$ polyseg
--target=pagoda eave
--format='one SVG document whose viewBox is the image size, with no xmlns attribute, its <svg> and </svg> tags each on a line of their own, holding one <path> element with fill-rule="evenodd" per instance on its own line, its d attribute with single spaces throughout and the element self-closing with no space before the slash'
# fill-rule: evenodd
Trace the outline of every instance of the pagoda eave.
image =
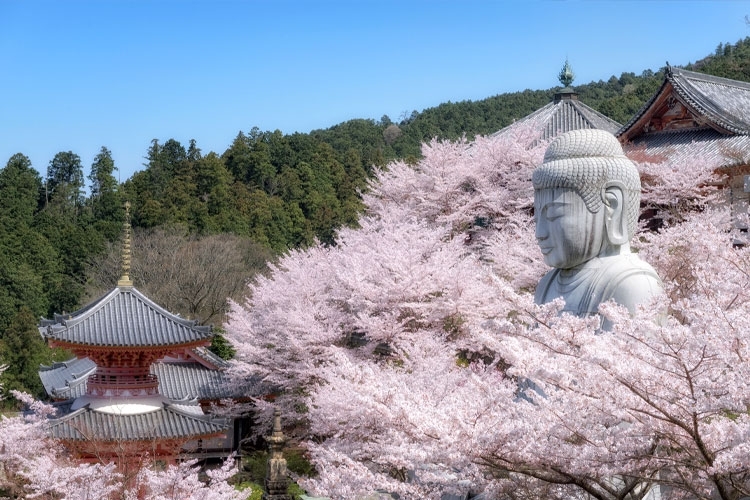
<svg viewBox="0 0 750 500">
<path fill-rule="evenodd" d="M 127 353 L 137 352 L 147 354 L 149 358 L 158 359 L 173 353 L 178 354 L 183 353 L 195 348 L 208 346 L 211 342 L 209 338 L 180 344 L 164 345 L 142 346 L 123 346 L 84 344 L 49 338 L 48 343 L 49 347 L 54 348 L 60 348 L 74 353 L 80 357 L 88 357 L 92 359 L 100 359 L 105 355 L 109 353 Z"/>
</svg>

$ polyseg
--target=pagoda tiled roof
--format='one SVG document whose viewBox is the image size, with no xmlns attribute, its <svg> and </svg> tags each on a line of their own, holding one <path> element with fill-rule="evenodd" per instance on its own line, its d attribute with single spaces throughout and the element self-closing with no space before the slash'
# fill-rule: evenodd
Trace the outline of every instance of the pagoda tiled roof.
<svg viewBox="0 0 750 500">
<path fill-rule="evenodd" d="M 668 67 L 665 79 L 660 89 L 652 97 L 615 135 L 632 135 L 631 129 L 649 112 L 654 104 L 660 101 L 665 93 L 672 92 L 698 117 L 702 118 L 703 123 L 724 133 L 745 135 L 750 134 L 750 83 L 713 76 L 677 68 Z"/>
<path fill-rule="evenodd" d="M 111 442 L 122 441 L 138 441 L 158 439 L 192 439 L 224 433 L 230 424 L 224 419 L 203 415 L 199 406 L 195 412 L 183 405 L 165 404 L 162 408 L 149 412 L 137 414 L 118 414 L 95 411 L 85 406 L 50 422 L 49 431 L 52 437 L 72 441 L 87 441 L 93 438 L 99 441 Z"/>
<path fill-rule="evenodd" d="M 117 347 L 166 347 L 186 345 L 209 340 L 213 335 L 210 326 L 199 326 L 195 321 L 187 320 L 167 311 L 133 287 L 118 287 L 99 299 L 73 313 L 55 316 L 53 320 L 43 320 L 40 324 L 40 332 L 46 339 L 84 346 Z"/>
<path fill-rule="evenodd" d="M 229 367 L 230 363 L 217 355 L 205 347 L 197 347 L 190 350 L 188 354 L 206 367 L 218 369 L 224 369 Z"/>
<path fill-rule="evenodd" d="M 152 365 L 151 372 L 155 374 L 159 382 L 159 393 L 174 399 L 188 397 L 203 400 L 215 400 L 226 398 L 243 396 L 233 386 L 223 370 L 212 370 L 193 362 L 180 362 L 176 363 L 156 363 Z"/>
<path fill-rule="evenodd" d="M 572 130 L 585 129 L 598 129 L 608 131 L 614 134 L 617 130 L 621 128 L 621 124 L 611 119 L 580 101 L 576 99 L 557 99 L 543 107 L 493 134 L 493 138 L 510 132 L 515 128 L 527 125 L 531 125 L 541 133 L 539 140 L 547 141 L 561 134 Z"/>
<path fill-rule="evenodd" d="M 159 361 L 151 365 L 150 372 L 158 377 L 158 393 L 174 400 L 194 399 L 203 400 L 217 400 L 225 398 L 237 398 L 246 395 L 245 391 L 233 385 L 224 371 L 228 363 L 206 350 L 201 349 L 201 354 L 213 360 L 214 366 L 219 365 L 221 369 L 213 369 L 194 360 L 184 361 Z M 88 377 L 95 372 L 96 364 L 88 358 L 74 358 L 69 361 L 58 363 L 48 367 L 42 367 L 39 374 L 46 391 L 52 398 L 59 399 L 77 398 L 86 394 Z M 191 354 L 199 349 L 192 349 Z"/>
</svg>

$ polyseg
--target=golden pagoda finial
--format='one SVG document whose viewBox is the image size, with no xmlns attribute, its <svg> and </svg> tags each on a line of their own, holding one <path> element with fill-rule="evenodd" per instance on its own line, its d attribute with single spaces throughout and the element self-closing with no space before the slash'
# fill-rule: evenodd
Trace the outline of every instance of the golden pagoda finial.
<svg viewBox="0 0 750 500">
<path fill-rule="evenodd" d="M 131 237 L 130 210 L 130 204 L 127 200 L 125 203 L 125 221 L 123 227 L 124 233 L 122 255 L 122 274 L 117 284 L 118 287 L 132 287 L 133 283 L 129 275 L 131 267 Z"/>
</svg>

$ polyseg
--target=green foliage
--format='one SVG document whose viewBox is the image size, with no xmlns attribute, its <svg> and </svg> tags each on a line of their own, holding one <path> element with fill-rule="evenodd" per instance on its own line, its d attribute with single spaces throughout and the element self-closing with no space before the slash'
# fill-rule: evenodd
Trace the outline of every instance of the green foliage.
<svg viewBox="0 0 750 500">
<path fill-rule="evenodd" d="M 287 462 L 287 466 L 289 470 L 298 475 L 310 477 L 317 475 L 317 473 L 312 463 L 308 460 L 302 449 L 291 448 L 284 451 Z"/>
<path fill-rule="evenodd" d="M 0 254 L 0 281 L 5 285 L 0 288 L 0 323 L 4 328 L 8 327 L 10 322 L 18 310 L 24 307 L 40 312 L 46 312 L 49 301 L 45 300 L 44 285 L 42 276 L 36 273 L 32 266 L 25 262 L 15 260 L 7 255 Z"/>
<path fill-rule="evenodd" d="M 88 177 L 91 182 L 90 187 L 90 195 L 87 205 L 90 209 L 93 223 L 96 230 L 108 241 L 115 241 L 121 234 L 124 216 L 123 201 L 119 191 L 119 185 L 113 174 L 117 169 L 112 158 L 111 153 L 106 147 L 102 147 L 91 166 L 91 171 Z"/>
<path fill-rule="evenodd" d="M 238 483 L 235 487 L 236 489 L 241 491 L 251 487 L 252 492 L 248 500 L 262 500 L 263 493 L 263 488 L 261 484 L 255 482 L 249 481 L 245 481 Z"/>
<path fill-rule="evenodd" d="M 58 274 L 50 277 L 46 285 L 51 302 L 48 314 L 65 311 L 69 312 L 76 309 L 86 282 L 86 263 L 92 256 L 104 251 L 104 236 L 93 227 L 90 213 L 85 213 L 80 217 L 71 218 L 60 212 L 52 209 L 48 206 L 36 214 L 33 229 L 46 239 L 57 254 L 54 258 Z"/>
<path fill-rule="evenodd" d="M 37 328 L 37 319 L 28 307 L 22 306 L 18 312 L 13 315 L 7 328 L 5 328 L 0 336 L 0 364 L 6 364 L 7 368 L 0 376 L 0 383 L 6 392 L 10 390 L 18 390 L 27 392 L 38 398 L 43 398 L 45 393 L 38 374 L 40 364 L 48 364 L 64 355 L 61 351 L 51 351 L 42 339 Z"/>
<path fill-rule="evenodd" d="M 225 232 L 246 236 L 276 252 L 311 244 L 315 238 L 332 245 L 336 228 L 344 224 L 355 224 L 362 207 L 358 193 L 366 186 L 368 174 L 358 148 L 339 152 L 326 142 L 304 134 L 285 136 L 280 132 L 263 132 L 254 127 L 248 134 L 240 132 L 227 150 L 220 156 L 212 152 L 203 158 L 193 140 L 187 154 L 177 141 L 170 139 L 163 145 L 154 139 L 148 153 L 149 163 L 146 170 L 137 173 L 123 185 L 124 196 L 133 203 L 133 226 L 146 228 L 178 224 L 186 225 L 191 233 L 206 234 Z"/>
<path fill-rule="evenodd" d="M 0 328 L 5 328 L 21 307 L 26 306 L 37 317 L 48 314 L 58 305 L 56 297 L 65 297 L 67 307 L 77 303 L 76 286 L 58 295 L 58 286 L 63 283 L 83 281 L 82 263 L 85 258 L 87 236 L 92 233 L 82 211 L 61 211 L 44 204 L 44 194 L 40 177 L 31 168 L 30 162 L 22 155 L 14 155 L 0 172 L 0 189 L 4 195 L 0 197 L 0 271 L 4 285 L 0 290 Z M 69 158 L 73 156 L 66 154 L 55 158 Z"/>
<path fill-rule="evenodd" d="M 688 65 L 688 69 L 726 78 L 744 81 L 750 81 L 750 36 L 738 41 L 734 44 L 727 43 L 723 45 L 720 43 L 715 53 L 702 59 L 691 65 Z"/>
<path fill-rule="evenodd" d="M 71 210 L 76 211 L 83 204 L 83 193 L 84 181 L 81 161 L 79 156 L 70 151 L 57 153 L 54 158 L 50 161 L 47 171 L 46 192 L 47 203 L 54 200 L 62 211 Z"/>
<path fill-rule="evenodd" d="M 210 347 L 209 345 L 209 350 L 221 358 L 227 360 L 232 359 L 234 356 L 236 351 L 230 342 L 226 339 L 222 333 L 217 332 L 213 338 Z"/>
<path fill-rule="evenodd" d="M 30 160 L 25 156 L 19 153 L 12 156 L 8 161 L 6 167 L 0 170 L 0 214 L 0 222 L 5 230 L 20 225 L 28 226 L 32 223 L 34 214 L 38 209 L 42 200 L 42 182 L 40 176 L 31 166 Z"/>
<path fill-rule="evenodd" d="M 257 450 L 250 453 L 242 458 L 242 467 L 245 475 L 249 480 L 240 484 L 252 486 L 254 490 L 252 498 L 255 498 L 255 494 L 263 489 L 262 485 L 265 479 L 268 454 L 266 451 Z M 302 450 L 294 448 L 284 449 L 284 456 L 287 461 L 287 468 L 296 475 L 311 477 L 317 474 L 313 466 L 305 456 Z M 287 490 L 294 500 L 298 500 L 306 492 L 297 484 L 291 481 Z"/>
<path fill-rule="evenodd" d="M 306 495 L 306 491 L 302 488 L 295 482 L 291 482 L 288 487 L 287 491 L 291 496 L 293 500 L 300 500 L 302 495 Z"/>
<path fill-rule="evenodd" d="M 235 488 L 239 490 L 244 490 L 251 487 L 252 491 L 249 500 L 262 500 L 264 492 L 262 483 L 260 483 L 249 481 L 239 483 Z M 297 483 L 291 482 L 287 489 L 287 493 L 291 496 L 292 500 L 301 500 L 302 495 L 306 494 L 305 490 L 301 488 Z"/>
</svg>

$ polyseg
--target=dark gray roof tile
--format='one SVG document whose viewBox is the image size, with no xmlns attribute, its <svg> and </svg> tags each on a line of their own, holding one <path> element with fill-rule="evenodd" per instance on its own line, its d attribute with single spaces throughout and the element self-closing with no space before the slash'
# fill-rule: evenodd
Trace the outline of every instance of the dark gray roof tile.
<svg viewBox="0 0 750 500">
<path fill-rule="evenodd" d="M 64 362 L 55 363 L 51 366 L 42 366 L 39 372 L 41 380 L 47 394 L 56 399 L 60 399 L 75 398 L 84 395 L 86 392 L 88 377 L 94 373 L 96 369 L 96 364 L 88 358 L 74 358 Z"/>
<path fill-rule="evenodd" d="M 644 117 L 665 92 L 671 87 L 679 97 L 696 115 L 705 119 L 706 123 L 725 132 L 735 134 L 750 134 L 750 83 L 713 76 L 677 68 L 669 68 L 662 86 L 626 124 L 617 131 L 616 136 L 630 135 L 631 128 Z"/>
<path fill-rule="evenodd" d="M 193 439 L 205 436 L 220 434 L 226 431 L 228 424 L 226 420 L 192 413 L 174 405 L 165 405 L 163 408 L 146 413 L 131 415 L 122 415 L 100 412 L 84 407 L 51 421 L 49 427 L 50 434 L 55 438 L 78 441 L 89 440 L 94 436 L 100 441 L 129 441 L 176 438 L 184 438 Z"/>
<path fill-rule="evenodd" d="M 202 400 L 212 400 L 242 396 L 232 386 L 226 375 L 223 371 L 209 369 L 197 363 L 156 363 L 152 365 L 151 372 L 155 374 L 159 382 L 159 393 L 172 399 L 195 398 Z"/>
<path fill-rule="evenodd" d="M 197 326 L 195 321 L 186 320 L 167 311 L 131 286 L 115 289 L 98 300 L 73 313 L 66 315 L 56 315 L 54 320 L 43 320 L 40 326 L 40 332 L 46 339 L 80 345 L 115 347 L 125 347 L 140 346 L 147 347 L 184 345 L 209 340 L 213 335 L 209 326 Z"/>
<path fill-rule="evenodd" d="M 208 348 L 202 347 L 198 347 L 190 350 L 189 354 L 201 363 L 210 367 L 221 369 L 229 368 L 230 363 L 212 352 Z"/>
<path fill-rule="evenodd" d="M 747 134 L 750 130 L 750 123 L 747 119 L 750 115 L 750 84 L 734 80 L 678 69 L 673 69 L 668 77 L 674 86 L 675 91 L 699 113 L 724 129 L 737 134 Z"/>
</svg>

